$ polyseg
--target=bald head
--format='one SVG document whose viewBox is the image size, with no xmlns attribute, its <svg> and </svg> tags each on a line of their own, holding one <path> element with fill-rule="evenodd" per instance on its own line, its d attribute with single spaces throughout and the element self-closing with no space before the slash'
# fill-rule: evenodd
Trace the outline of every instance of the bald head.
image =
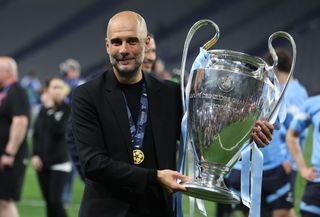
<svg viewBox="0 0 320 217">
<path fill-rule="evenodd" d="M 121 29 L 136 28 L 138 32 L 140 37 L 143 38 L 147 37 L 147 32 L 148 34 L 146 22 L 143 17 L 137 13 L 132 11 L 123 11 L 116 14 L 109 20 L 107 28 L 107 38 L 110 38 L 110 32 L 115 31 L 113 30 Z"/>
<path fill-rule="evenodd" d="M 109 55 L 110 62 L 113 67 L 113 70 L 117 78 L 120 83 L 134 83 L 139 81 L 142 77 L 142 70 L 141 70 L 145 52 L 146 46 L 150 43 L 150 38 L 147 34 L 147 28 L 146 23 L 142 16 L 134 12 L 130 11 L 124 11 L 118 13 L 111 18 L 108 24 L 107 31 L 106 46 L 107 52 Z"/>
<path fill-rule="evenodd" d="M 1 86 L 5 85 L 13 80 L 17 80 L 18 74 L 17 69 L 17 65 L 16 61 L 12 58 L 7 56 L 0 56 L 0 84 Z"/>
</svg>

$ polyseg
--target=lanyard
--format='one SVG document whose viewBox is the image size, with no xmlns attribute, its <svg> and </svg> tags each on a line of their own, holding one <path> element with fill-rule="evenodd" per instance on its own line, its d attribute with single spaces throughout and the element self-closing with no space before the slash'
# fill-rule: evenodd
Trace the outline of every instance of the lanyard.
<svg viewBox="0 0 320 217">
<path fill-rule="evenodd" d="M 123 92 L 123 94 L 126 105 L 128 116 L 130 127 L 131 136 L 132 140 L 131 140 L 133 148 L 136 149 L 141 149 L 143 145 L 144 134 L 147 121 L 148 104 L 146 86 L 145 88 L 145 83 L 142 83 L 142 92 L 140 100 L 140 106 L 138 118 L 136 126 L 133 120 L 132 115 L 130 110 L 125 96 Z"/>
<path fill-rule="evenodd" d="M 10 89 L 16 82 L 14 82 L 4 87 L 0 92 L 0 94 L 6 94 Z"/>
<path fill-rule="evenodd" d="M 2 102 L 5 98 L 7 94 L 7 93 L 13 85 L 14 84 L 17 82 L 14 82 L 4 87 L 0 92 L 0 107 L 2 103 Z"/>
</svg>

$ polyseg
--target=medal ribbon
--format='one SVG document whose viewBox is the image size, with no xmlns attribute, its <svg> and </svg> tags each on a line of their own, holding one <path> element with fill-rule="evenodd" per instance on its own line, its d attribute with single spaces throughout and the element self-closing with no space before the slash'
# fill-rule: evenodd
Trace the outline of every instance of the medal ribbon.
<svg viewBox="0 0 320 217">
<path fill-rule="evenodd" d="M 12 83 L 4 87 L 0 92 L 0 107 L 1 105 L 3 100 L 4 100 L 6 96 L 8 91 L 9 91 L 13 84 L 17 83 L 15 82 Z"/>
<path fill-rule="evenodd" d="M 132 115 L 130 110 L 125 96 L 123 92 L 123 94 L 126 105 L 129 122 L 130 127 L 131 139 L 133 149 L 141 149 L 143 145 L 143 141 L 144 137 L 145 129 L 147 122 L 148 103 L 146 87 L 145 88 L 145 83 L 142 83 L 142 92 L 140 100 L 140 106 L 138 118 L 136 126 L 133 120 Z"/>
</svg>

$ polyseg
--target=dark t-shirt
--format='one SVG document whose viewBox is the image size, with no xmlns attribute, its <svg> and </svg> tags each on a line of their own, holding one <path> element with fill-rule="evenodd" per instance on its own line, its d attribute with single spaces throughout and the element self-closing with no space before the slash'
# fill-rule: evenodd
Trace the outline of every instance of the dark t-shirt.
<svg viewBox="0 0 320 217">
<path fill-rule="evenodd" d="M 14 83 L 8 87 L 1 89 L 0 92 L 2 96 L 0 98 L 1 99 L 0 104 L 0 155 L 4 151 L 8 141 L 10 132 L 10 128 L 12 120 L 14 116 L 21 116 L 25 115 L 29 118 L 30 108 L 26 92 L 18 83 Z M 26 136 L 23 141 L 17 154 L 17 157 L 20 156 L 26 157 L 27 153 Z"/>
<path fill-rule="evenodd" d="M 165 212 L 163 193 L 159 185 L 155 185 L 153 184 L 148 187 L 144 195 L 137 196 L 135 203 L 131 205 L 129 210 L 128 217 L 158 216 L 168 216 Z M 158 168 L 156 155 L 153 135 L 150 118 L 149 114 L 150 110 L 148 110 L 147 124 L 145 130 L 145 134 L 143 142 L 143 145 L 141 149 L 144 153 L 145 157 L 143 162 L 139 166 L 145 168 L 152 169 L 156 169 Z M 135 84 L 128 85 L 120 84 L 120 86 L 126 98 L 134 123 L 136 124 L 138 119 L 140 107 L 140 99 L 142 91 L 142 85 L 143 79 L 141 81 Z"/>
</svg>

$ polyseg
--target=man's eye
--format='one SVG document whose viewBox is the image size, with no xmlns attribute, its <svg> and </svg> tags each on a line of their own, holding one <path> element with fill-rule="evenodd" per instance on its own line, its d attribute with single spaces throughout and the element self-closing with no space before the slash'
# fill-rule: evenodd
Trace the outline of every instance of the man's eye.
<svg viewBox="0 0 320 217">
<path fill-rule="evenodd" d="M 111 40 L 111 44 L 115 46 L 119 46 L 123 43 L 122 42 L 121 40 L 114 39 L 116 40 Z"/>
<path fill-rule="evenodd" d="M 136 39 L 128 39 L 127 43 L 129 43 L 131 45 L 136 45 L 139 41 Z"/>
</svg>

